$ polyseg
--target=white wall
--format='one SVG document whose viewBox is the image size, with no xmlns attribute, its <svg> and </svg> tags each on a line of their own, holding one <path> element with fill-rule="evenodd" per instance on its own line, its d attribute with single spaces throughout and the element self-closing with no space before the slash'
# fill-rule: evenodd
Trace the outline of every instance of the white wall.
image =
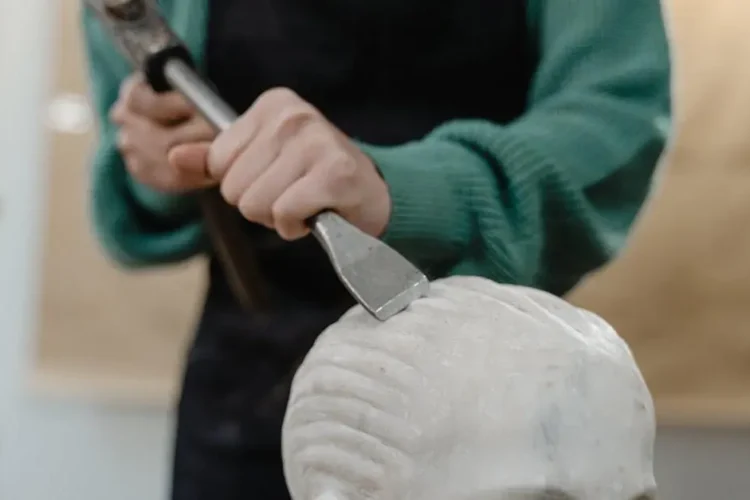
<svg viewBox="0 0 750 500">
<path fill-rule="evenodd" d="M 1 2 L 0 7 L 0 66 L 2 73 L 0 80 L 0 198 L 0 341 L 0 431 L 6 425 L 10 416 L 10 408 L 18 394 L 18 378 L 22 370 L 27 349 L 27 334 L 33 327 L 33 298 L 36 285 L 41 213 L 42 172 L 40 166 L 44 160 L 45 150 L 38 120 L 47 90 L 51 18 L 54 1 L 30 0 L 26 2 Z"/>
<path fill-rule="evenodd" d="M 0 1 L 0 212 L 0 500 L 160 500 L 165 498 L 171 421 L 166 411 L 129 410 L 72 402 L 36 401 L 26 392 L 26 373 L 36 316 L 41 228 L 44 218 L 44 167 L 48 159 L 41 118 L 50 88 L 50 61 L 58 2 L 53 0 Z"/>
<path fill-rule="evenodd" d="M 657 439 L 656 472 L 659 485 L 659 500 L 750 500 L 750 430 L 686 429 L 667 429 L 661 428 Z"/>
<path fill-rule="evenodd" d="M 165 500 L 168 496 L 168 466 L 170 458 L 169 441 L 171 422 L 165 411 L 129 410 L 113 407 L 106 408 L 83 404 L 44 402 L 26 402 L 19 413 L 21 420 L 4 446 L 5 461 L 0 460 L 0 497 L 4 500 Z"/>
</svg>

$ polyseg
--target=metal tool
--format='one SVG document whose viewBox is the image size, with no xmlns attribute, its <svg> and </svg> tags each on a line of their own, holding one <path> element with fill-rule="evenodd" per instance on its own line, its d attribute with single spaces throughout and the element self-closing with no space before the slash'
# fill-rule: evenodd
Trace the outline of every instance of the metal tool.
<svg viewBox="0 0 750 500">
<path fill-rule="evenodd" d="M 89 5 L 94 8 L 123 53 L 135 67 L 143 70 L 149 82 L 156 91 L 176 90 L 189 100 L 218 132 L 228 129 L 237 118 L 236 113 L 216 94 L 208 83 L 195 71 L 188 51 L 162 18 L 152 0 L 88 0 Z M 310 224 L 314 235 L 328 255 L 339 278 L 354 298 L 377 319 L 383 321 L 404 309 L 412 302 L 428 293 L 429 282 L 425 275 L 391 247 L 361 231 L 333 212 L 326 211 L 313 218 Z M 216 207 L 223 203 L 218 192 L 214 189 L 202 198 L 207 224 L 221 261 L 229 275 L 233 277 L 237 293 L 250 299 L 251 280 L 260 274 L 252 268 L 252 248 L 235 236 L 239 228 L 227 226 L 226 207 Z"/>
</svg>

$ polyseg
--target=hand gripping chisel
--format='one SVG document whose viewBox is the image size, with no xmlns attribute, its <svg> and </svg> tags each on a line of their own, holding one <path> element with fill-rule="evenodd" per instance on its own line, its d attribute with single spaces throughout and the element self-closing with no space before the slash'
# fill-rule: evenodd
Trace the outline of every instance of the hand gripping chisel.
<svg viewBox="0 0 750 500">
<path fill-rule="evenodd" d="M 195 71 L 189 52 L 160 15 L 154 1 L 145 0 L 88 0 L 89 6 L 93 8 L 122 53 L 136 69 L 143 71 L 149 84 L 158 92 L 175 90 L 189 100 L 211 125 L 219 132 L 227 130 L 237 118 L 235 112 L 215 93 L 210 85 Z M 332 211 L 326 211 L 313 218 L 310 223 L 312 232 L 327 254 L 339 278 L 354 298 L 377 319 L 383 321 L 404 309 L 413 301 L 429 292 L 429 282 L 425 275 L 400 254 L 383 242 L 364 233 Z M 241 229 L 232 223 L 236 221 L 221 198 L 217 189 L 201 192 L 201 203 L 206 226 L 216 251 L 238 297 L 248 303 L 258 299 L 253 282 L 261 279 L 252 255 L 252 247 L 242 239 Z"/>
</svg>

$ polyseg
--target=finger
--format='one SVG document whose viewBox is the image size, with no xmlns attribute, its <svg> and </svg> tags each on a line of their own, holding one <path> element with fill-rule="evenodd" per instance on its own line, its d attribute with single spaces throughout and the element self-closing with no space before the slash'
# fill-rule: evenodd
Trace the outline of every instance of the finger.
<svg viewBox="0 0 750 500">
<path fill-rule="evenodd" d="M 170 92 L 159 94 L 155 94 L 149 87 L 145 87 L 144 93 L 138 93 L 130 106 L 133 112 L 140 114 L 160 123 L 166 125 L 171 125 L 190 118 L 195 114 L 195 110 L 191 104 L 179 94 L 175 92 Z"/>
<path fill-rule="evenodd" d="M 270 140 L 269 134 L 261 134 L 243 150 L 221 179 L 221 194 L 230 205 L 237 205 L 241 196 L 255 181 L 259 176 L 265 172 L 278 157 L 280 153 L 280 146 L 277 142 Z"/>
<path fill-rule="evenodd" d="M 207 159 L 211 141 L 216 135 L 212 127 L 202 117 L 197 117 L 183 124 L 170 129 L 167 141 L 168 153 L 167 157 L 170 165 L 175 169 L 187 175 L 199 176 L 205 180 L 211 181 L 208 169 Z"/>
<path fill-rule="evenodd" d="M 289 88 L 283 87 L 276 87 L 267 90 L 258 96 L 251 108 L 258 118 L 268 121 L 278 117 L 280 111 L 305 109 L 306 111 L 315 109 L 295 92 Z"/>
<path fill-rule="evenodd" d="M 134 154 L 124 156 L 126 169 L 131 176 L 140 183 L 148 186 L 158 191 L 166 193 L 179 193 L 191 191 L 208 187 L 213 183 L 203 175 L 169 168 L 154 168 L 142 158 Z"/>
<path fill-rule="evenodd" d="M 120 86 L 117 100 L 110 109 L 109 117 L 112 122 L 118 125 L 123 125 L 127 120 L 128 115 L 130 112 L 127 104 L 131 94 L 135 91 L 135 88 L 143 82 L 143 76 L 139 73 L 135 73 L 125 79 Z"/>
<path fill-rule="evenodd" d="M 136 153 L 141 157 L 146 159 L 150 162 L 160 162 L 163 164 L 166 162 L 168 133 L 166 129 L 158 124 L 146 118 L 136 115 L 129 115 L 126 124 L 119 129 L 118 136 L 118 146 L 121 151 Z"/>
<path fill-rule="evenodd" d="M 141 80 L 134 80 L 126 86 L 121 99 L 128 110 L 134 113 L 166 125 L 175 123 L 191 117 L 196 113 L 193 107 L 181 94 L 175 92 L 155 93 L 148 83 Z"/>
<path fill-rule="evenodd" d="M 165 164 L 163 168 L 152 168 L 146 167 L 140 177 L 146 183 L 157 190 L 168 193 L 182 193 L 208 187 L 215 184 L 203 175 L 192 172 L 175 169 Z"/>
<path fill-rule="evenodd" d="M 334 209 L 335 202 L 331 197 L 325 183 L 325 178 L 318 169 L 313 169 L 287 189 L 273 204 L 271 209 L 273 220 L 273 227 L 282 238 L 289 241 L 295 240 L 306 236 L 310 231 L 307 221 L 314 216 L 327 209 Z"/>
<path fill-rule="evenodd" d="M 148 184 L 149 178 L 145 165 L 136 155 L 126 154 L 123 157 L 123 161 L 127 172 L 135 179 L 142 183 Z"/>
<path fill-rule="evenodd" d="M 116 145 L 121 153 L 134 154 L 141 156 L 148 150 L 150 145 L 153 145 L 161 132 L 158 127 L 153 126 L 149 121 L 135 115 L 129 115 L 123 125 L 118 129 L 116 139 Z"/>
<path fill-rule="evenodd" d="M 216 140 L 209 155 L 209 168 L 215 177 L 223 178 L 226 172 L 242 152 L 256 137 L 262 133 L 279 147 L 286 142 L 307 124 L 317 118 L 319 114 L 315 108 L 289 89 L 281 88 L 276 88 L 264 92 L 253 104 L 230 128 L 219 135 Z"/>
<path fill-rule="evenodd" d="M 133 140 L 132 133 L 128 128 L 122 127 L 124 128 L 119 129 L 116 136 L 116 142 L 117 148 L 123 156 L 132 153 L 134 149 L 134 145 L 135 141 Z"/>
<path fill-rule="evenodd" d="M 215 182 L 201 174 L 199 175 L 193 173 L 183 172 L 179 172 L 169 179 L 164 190 L 168 192 L 181 193 L 207 188 L 215 185 Z"/>
<path fill-rule="evenodd" d="M 280 197 L 306 173 L 307 167 L 304 162 L 304 157 L 297 154 L 289 154 L 285 152 L 274 161 L 242 194 L 237 204 L 238 209 L 246 219 L 262 224 L 273 229 L 275 224 L 272 212 L 272 207 L 276 201 Z"/>
<path fill-rule="evenodd" d="M 245 113 L 226 130 L 220 133 L 212 144 L 208 157 L 208 167 L 211 177 L 218 179 L 223 179 L 230 168 L 242 153 L 255 138 L 260 130 L 260 124 L 256 122 L 252 108 Z"/>
<path fill-rule="evenodd" d="M 174 126 L 168 129 L 168 133 L 167 144 L 169 148 L 179 145 L 188 143 L 212 141 L 216 137 L 216 133 L 209 123 L 199 116 L 196 116 L 191 119 L 179 125 Z"/>
<path fill-rule="evenodd" d="M 173 169 L 186 175 L 199 176 L 206 180 L 211 180 L 207 168 L 207 162 L 208 152 L 210 148 L 210 142 L 193 142 L 179 145 L 174 147 L 169 151 L 168 160 Z"/>
<path fill-rule="evenodd" d="M 123 125 L 120 128 L 121 131 L 125 131 L 132 135 L 140 141 L 147 138 L 149 143 L 159 142 L 163 144 L 168 136 L 167 129 L 160 124 L 151 120 L 146 117 L 126 111 Z"/>
<path fill-rule="evenodd" d="M 109 118 L 111 122 L 117 125 L 122 126 L 126 122 L 127 116 L 127 109 L 124 105 L 122 101 L 118 100 L 110 109 L 109 114 Z"/>
<path fill-rule="evenodd" d="M 129 95 L 133 92 L 135 88 L 144 83 L 144 75 L 141 73 L 133 73 L 124 80 L 120 86 L 119 91 L 118 100 L 123 102 L 127 101 Z"/>
</svg>

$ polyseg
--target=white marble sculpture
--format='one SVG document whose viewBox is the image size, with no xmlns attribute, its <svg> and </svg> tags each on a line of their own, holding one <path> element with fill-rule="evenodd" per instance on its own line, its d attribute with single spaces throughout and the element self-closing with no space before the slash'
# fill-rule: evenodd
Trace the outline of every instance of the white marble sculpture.
<svg viewBox="0 0 750 500">
<path fill-rule="evenodd" d="M 626 344 L 605 321 L 544 292 L 465 277 L 434 282 L 431 295 L 385 323 L 378 323 L 360 308 L 354 308 L 322 335 L 295 377 L 283 432 L 284 471 L 294 500 L 651 500 L 655 487 L 652 459 L 655 423 L 652 399 Z"/>
</svg>

